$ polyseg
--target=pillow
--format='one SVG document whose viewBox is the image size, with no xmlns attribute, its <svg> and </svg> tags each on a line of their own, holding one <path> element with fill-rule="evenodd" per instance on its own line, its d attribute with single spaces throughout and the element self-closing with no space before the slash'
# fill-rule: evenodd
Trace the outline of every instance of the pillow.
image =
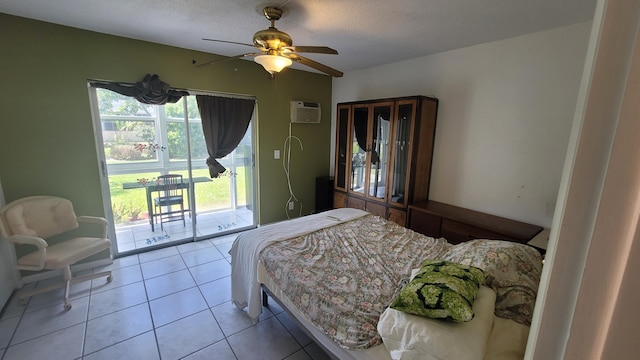
<svg viewBox="0 0 640 360">
<path fill-rule="evenodd" d="M 486 348 L 485 359 L 490 360 L 524 359 L 530 327 L 525 325 L 520 324 L 514 321 L 495 316 L 494 322 L 490 337 L 489 337 Z"/>
<path fill-rule="evenodd" d="M 540 253 L 530 246 L 506 241 L 479 239 L 454 245 L 448 249 L 443 256 L 444 260 L 476 267 L 484 270 L 486 275 L 485 284 L 493 289 L 497 295 L 495 314 L 500 317 L 513 320 L 524 325 L 530 325 L 542 269 L 542 265 Z"/>
<path fill-rule="evenodd" d="M 433 318 L 452 320 L 458 322 L 470 321 L 474 315 L 472 307 L 473 302 L 478 292 L 480 285 L 484 283 L 485 276 L 483 271 L 472 266 L 464 265 L 442 260 L 426 260 L 415 277 L 401 291 L 391 304 L 391 308 L 411 314 Z"/>
<path fill-rule="evenodd" d="M 488 348 L 489 339 L 496 319 L 493 314 L 496 295 L 491 289 L 481 285 L 473 305 L 474 319 L 468 322 L 459 323 L 428 318 L 405 313 L 394 309 L 388 308 L 383 312 L 378 322 L 377 329 L 392 360 L 407 360 L 483 360 Z"/>
</svg>

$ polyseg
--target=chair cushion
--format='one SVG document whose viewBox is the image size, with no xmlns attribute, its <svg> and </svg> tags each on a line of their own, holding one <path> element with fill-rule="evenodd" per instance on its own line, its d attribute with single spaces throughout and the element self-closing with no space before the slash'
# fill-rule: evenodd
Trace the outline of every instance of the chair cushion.
<svg viewBox="0 0 640 360">
<path fill-rule="evenodd" d="M 154 200 L 156 205 L 163 206 L 183 203 L 183 197 L 181 196 L 173 196 L 171 197 L 165 197 L 155 198 Z"/>
<path fill-rule="evenodd" d="M 41 238 L 47 238 L 70 230 L 78 227 L 77 219 L 70 201 L 62 198 L 47 196 L 35 196 L 16 201 L 8 205 L 5 214 L 6 223 L 12 235 L 18 235 L 37 236 Z"/>
<path fill-rule="evenodd" d="M 87 237 L 78 237 L 46 247 L 46 258 L 44 266 L 45 269 L 58 269 L 73 264 L 78 261 L 106 249 L 110 248 L 111 244 L 110 240 L 106 239 Z M 36 251 L 21 257 L 18 261 L 18 265 L 38 266 L 39 252 Z"/>
</svg>

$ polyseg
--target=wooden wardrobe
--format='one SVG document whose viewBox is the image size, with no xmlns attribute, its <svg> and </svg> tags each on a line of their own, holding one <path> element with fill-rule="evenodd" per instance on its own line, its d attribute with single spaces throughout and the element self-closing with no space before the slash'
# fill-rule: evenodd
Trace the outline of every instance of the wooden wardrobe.
<svg viewBox="0 0 640 360">
<path fill-rule="evenodd" d="M 406 227 L 408 205 L 428 199 L 438 104 L 438 99 L 424 96 L 406 97 L 342 103 L 337 105 L 336 144 L 334 188 L 334 208 L 349 207 L 362 209 L 391 220 Z"/>
</svg>

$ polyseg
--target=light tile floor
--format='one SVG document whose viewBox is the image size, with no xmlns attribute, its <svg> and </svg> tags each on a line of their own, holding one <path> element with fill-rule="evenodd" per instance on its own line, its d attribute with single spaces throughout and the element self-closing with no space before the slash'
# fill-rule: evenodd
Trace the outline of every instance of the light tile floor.
<svg viewBox="0 0 640 360">
<path fill-rule="evenodd" d="M 62 309 L 62 289 L 34 296 L 25 306 L 19 306 L 13 297 L 0 316 L 0 355 L 3 360 L 24 359 L 134 359 L 138 360 L 155 359 L 285 359 L 289 360 L 328 359 L 328 355 L 306 335 L 273 300 L 263 312 L 258 323 L 254 325 L 244 312 L 237 309 L 230 301 L 230 259 L 228 251 L 236 235 L 189 243 L 116 259 L 108 268 L 113 271 L 113 282 L 107 283 L 103 278 L 72 285 L 71 299 L 72 307 L 68 312 Z M 35 286 L 42 286 L 51 281 L 42 281 Z"/>
<path fill-rule="evenodd" d="M 168 222 L 161 228 L 160 224 L 156 224 L 153 232 L 147 219 L 129 223 L 116 225 L 116 240 L 119 253 L 136 253 L 140 250 L 148 250 L 155 247 L 160 247 L 185 241 L 193 238 L 193 232 L 192 219 L 187 215 L 184 225 L 181 221 Z M 196 216 L 196 238 L 210 238 L 254 227 L 254 213 L 245 206 L 230 210 L 208 211 L 200 213 Z"/>
</svg>

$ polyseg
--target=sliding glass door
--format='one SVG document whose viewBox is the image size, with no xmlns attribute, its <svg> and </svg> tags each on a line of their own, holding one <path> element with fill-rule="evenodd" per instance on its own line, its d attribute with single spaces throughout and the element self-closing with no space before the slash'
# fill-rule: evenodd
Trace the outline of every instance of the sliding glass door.
<svg viewBox="0 0 640 360">
<path fill-rule="evenodd" d="M 219 161 L 228 170 L 216 179 L 211 179 L 205 162 L 208 155 L 203 134 L 201 121 L 194 96 L 186 96 L 176 103 L 163 105 L 142 104 L 133 98 L 118 94 L 109 90 L 91 87 L 96 137 L 103 174 L 103 192 L 107 209 L 113 229 L 117 254 L 130 253 L 186 241 L 208 238 L 255 226 L 254 199 L 252 126 L 249 127 L 243 139 L 233 152 Z M 181 208 L 179 204 L 169 207 L 157 206 L 157 201 L 162 195 L 163 180 L 158 177 L 167 174 L 182 174 L 183 185 L 179 185 Z M 163 215 L 170 212 L 170 217 Z"/>
</svg>

